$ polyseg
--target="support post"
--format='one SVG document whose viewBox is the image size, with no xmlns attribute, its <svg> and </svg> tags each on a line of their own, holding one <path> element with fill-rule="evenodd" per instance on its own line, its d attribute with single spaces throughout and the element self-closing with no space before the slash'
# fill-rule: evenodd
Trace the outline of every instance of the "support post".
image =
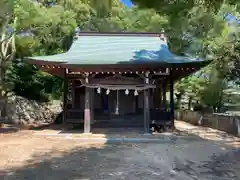
<svg viewBox="0 0 240 180">
<path fill-rule="evenodd" d="M 85 102 L 84 117 L 84 133 L 88 134 L 89 132 L 90 134 L 91 118 L 90 102 L 90 88 L 86 87 L 85 88 Z M 89 80 L 88 79 L 88 73 L 86 73 L 85 82 L 87 84 Z"/>
<path fill-rule="evenodd" d="M 156 102 L 155 107 L 156 105 L 155 109 L 159 110 L 161 108 L 162 100 L 162 92 L 161 91 L 159 79 L 156 79 L 156 92 L 155 90 L 156 94 L 156 97 L 155 98 Z"/>
<path fill-rule="evenodd" d="M 135 113 L 138 113 L 139 111 L 139 98 L 138 100 L 139 96 L 135 96 Z"/>
<path fill-rule="evenodd" d="M 174 107 L 175 109 L 174 104 L 174 82 L 173 77 L 173 73 L 171 70 L 170 79 L 170 106 L 171 120 L 171 125 L 173 129 L 174 127 Z"/>
<path fill-rule="evenodd" d="M 116 104 L 115 111 L 115 115 L 119 115 L 119 90 L 117 90 L 116 93 Z"/>
<path fill-rule="evenodd" d="M 167 83 L 164 83 L 162 89 L 162 107 L 165 111 L 167 108 L 167 102 L 166 97 L 167 87 Z"/>
<path fill-rule="evenodd" d="M 92 125 L 95 121 L 94 112 L 95 107 L 94 106 L 94 101 L 95 93 L 94 89 L 90 89 L 90 107 L 91 117 L 90 115 L 91 119 L 91 123 Z"/>
<path fill-rule="evenodd" d="M 67 98 L 68 92 L 68 84 L 67 73 L 67 69 L 64 69 L 64 79 L 63 84 L 64 82 L 63 98 L 63 110 L 62 123 L 64 124 L 67 120 L 67 110 L 68 102 Z"/>
<path fill-rule="evenodd" d="M 72 108 L 75 109 L 76 107 L 76 84 L 74 79 L 72 82 Z"/>
<path fill-rule="evenodd" d="M 144 92 L 144 134 L 149 134 L 150 132 L 150 119 L 149 104 L 149 89 L 145 89 Z M 145 75 L 145 80 L 144 78 L 145 84 L 149 84 L 149 72 L 146 72 Z"/>
</svg>

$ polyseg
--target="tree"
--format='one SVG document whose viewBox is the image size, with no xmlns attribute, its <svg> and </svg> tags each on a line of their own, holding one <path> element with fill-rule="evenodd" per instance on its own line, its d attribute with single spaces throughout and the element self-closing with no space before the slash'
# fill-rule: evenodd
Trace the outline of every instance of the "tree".
<svg viewBox="0 0 240 180">
<path fill-rule="evenodd" d="M 42 1 L 38 3 L 26 0 L 20 0 L 15 8 L 15 14 L 18 18 L 16 40 L 16 47 L 17 51 L 16 56 L 19 60 L 26 56 L 43 55 L 49 55 L 63 52 L 69 49 L 72 39 L 72 34 L 77 25 L 76 20 L 76 15 L 73 11 L 65 9 L 63 6 L 59 5 L 52 6 L 47 3 L 50 1 Z M 13 90 L 16 94 L 32 99 L 43 101 L 48 100 L 50 94 L 55 95 L 55 90 L 57 89 L 61 91 L 62 80 L 60 78 L 51 76 L 46 73 L 43 73 L 31 65 L 27 64 L 23 61 L 15 60 L 12 65 L 10 79 L 9 81 L 13 83 Z M 49 91 L 50 88 L 53 91 Z"/>
<path fill-rule="evenodd" d="M 187 88 L 201 104 L 210 107 L 215 110 L 219 109 L 224 103 L 224 95 L 223 90 L 227 87 L 228 81 L 233 81 L 237 82 L 239 79 L 239 58 L 239 54 L 238 45 L 236 37 L 238 37 L 239 27 L 238 21 L 234 22 L 227 21 L 226 15 L 230 15 L 238 19 L 239 15 L 238 11 L 236 7 L 225 4 L 223 4 L 217 13 L 213 16 L 216 26 L 209 30 L 205 37 L 200 38 L 196 36 L 197 38 L 190 45 L 187 51 L 189 54 L 202 57 L 213 60 L 207 71 L 202 74 L 204 78 L 202 82 L 193 78 L 196 74 L 187 78 L 182 81 L 178 82 L 177 87 L 176 85 L 177 90 L 180 89 L 178 95 L 180 96 L 186 95 L 191 101 L 191 93 L 185 91 Z M 191 86 L 188 84 L 192 84 Z"/>
<path fill-rule="evenodd" d="M 240 2 L 237 0 L 189 0 L 180 0 L 182 1 L 176 0 L 162 0 L 164 1 L 154 0 L 150 1 L 146 0 L 132 0 L 134 3 L 140 6 L 140 8 L 152 8 L 156 10 L 157 12 L 170 16 L 170 18 L 175 19 L 180 15 L 185 16 L 183 15 L 188 15 L 188 12 L 195 8 L 197 6 L 203 6 L 210 11 L 216 12 L 220 9 L 223 4 L 238 5 L 240 5 Z"/>
<path fill-rule="evenodd" d="M 238 40 L 238 41 L 234 43 L 233 48 L 233 50 L 230 50 L 229 53 L 231 53 L 230 57 L 231 57 L 233 61 L 230 65 L 230 70 L 228 74 L 230 78 L 230 80 L 232 80 L 238 84 L 239 86 L 240 84 L 240 40 Z"/>
<path fill-rule="evenodd" d="M 188 109 L 191 109 L 193 104 L 193 102 L 200 102 L 201 98 L 201 96 L 200 98 L 202 92 L 205 88 L 207 84 L 208 80 L 208 75 L 210 71 L 210 69 L 208 66 L 200 71 L 195 73 L 188 77 L 184 78 L 176 83 L 175 86 L 176 92 L 175 94 L 177 98 L 177 103 L 179 107 L 183 97 L 186 97 L 188 101 Z"/>
<path fill-rule="evenodd" d="M 7 74 L 9 65 L 12 59 L 14 58 L 16 50 L 15 49 L 15 30 L 16 26 L 17 18 L 13 16 L 13 1 L 9 1 L 5 0 L 1 2 L 0 7 L 1 7 L 0 12 L 1 12 L 0 17 L 0 112 L 1 117 L 4 116 L 4 107 L 5 109 L 7 95 L 9 91 L 9 84 L 7 80 Z"/>
<path fill-rule="evenodd" d="M 222 22 L 220 19 L 216 19 L 216 15 L 222 7 L 224 5 L 227 3 L 235 5 L 240 3 L 236 0 L 201 0 L 180 0 L 182 1 L 173 0 L 175 1 L 169 0 L 160 1 L 156 0 L 151 1 L 143 0 L 133 0 L 134 3 L 140 6 L 140 8 L 150 8 L 154 9 L 162 16 L 167 16 L 169 23 L 169 27 L 165 29 L 169 37 L 169 43 L 171 48 L 173 52 L 180 54 L 186 51 L 193 42 L 197 40 L 202 43 L 209 35 L 214 30 L 217 34 L 217 30 L 221 33 L 221 26 Z"/>
<path fill-rule="evenodd" d="M 233 81 L 239 85 L 240 85 L 240 40 L 238 37 L 236 40 L 232 41 L 228 41 L 226 42 L 218 49 L 217 54 L 216 61 L 218 62 L 217 64 L 217 68 L 220 73 L 226 78 L 230 81 Z"/>
<path fill-rule="evenodd" d="M 222 106 L 223 106 L 225 101 L 224 90 L 226 90 L 228 83 L 227 79 L 222 76 L 221 75 L 216 69 L 215 64 L 211 64 L 211 65 L 192 75 L 180 81 L 175 84 L 176 90 L 176 95 L 178 98 L 178 103 L 181 103 L 180 102 L 184 96 L 188 99 L 188 109 L 190 109 L 194 106 L 194 107 L 202 105 L 201 106 L 201 108 L 205 107 L 210 108 L 215 112 L 219 111 Z"/>
<path fill-rule="evenodd" d="M 211 76 L 210 74 L 209 80 L 206 85 L 204 89 L 201 94 L 201 99 L 202 103 L 208 107 L 211 107 L 213 111 L 214 112 L 218 112 L 220 109 L 224 104 L 224 91 L 227 87 L 227 81 L 220 76 L 219 76 L 217 71 L 212 71 Z"/>
</svg>

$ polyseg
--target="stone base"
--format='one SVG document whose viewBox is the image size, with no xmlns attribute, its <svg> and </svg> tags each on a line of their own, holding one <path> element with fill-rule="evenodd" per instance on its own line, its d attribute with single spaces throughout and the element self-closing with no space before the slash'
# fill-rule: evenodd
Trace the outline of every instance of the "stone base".
<svg viewBox="0 0 240 180">
<path fill-rule="evenodd" d="M 90 133 L 83 133 L 83 135 L 92 135 L 91 131 Z"/>
</svg>

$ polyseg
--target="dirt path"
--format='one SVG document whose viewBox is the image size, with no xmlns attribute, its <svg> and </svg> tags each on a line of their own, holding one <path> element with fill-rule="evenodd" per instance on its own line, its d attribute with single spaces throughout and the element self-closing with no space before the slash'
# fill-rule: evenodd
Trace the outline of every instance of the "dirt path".
<svg viewBox="0 0 240 180">
<path fill-rule="evenodd" d="M 212 180 L 237 180 L 240 176 L 240 150 L 238 146 L 239 138 L 233 137 L 219 131 L 216 131 L 208 128 L 196 127 L 183 122 L 176 121 L 177 130 L 179 130 L 177 138 L 170 141 L 156 144 L 114 144 L 82 145 L 80 141 L 65 139 L 61 137 L 54 137 L 36 136 L 30 131 L 22 131 L 10 134 L 0 134 L 0 179 L 9 180 L 27 180 L 65 180 L 69 179 L 76 180 L 114 180 L 122 179 L 133 180 L 137 179 L 162 180 L 169 180 L 173 179 L 180 180 Z M 190 136 L 193 138 L 185 138 Z"/>
</svg>

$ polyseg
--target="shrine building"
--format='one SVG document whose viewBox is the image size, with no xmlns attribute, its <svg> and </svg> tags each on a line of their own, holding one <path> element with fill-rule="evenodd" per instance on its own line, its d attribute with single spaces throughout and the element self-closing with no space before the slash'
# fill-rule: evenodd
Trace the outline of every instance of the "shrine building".
<svg viewBox="0 0 240 180">
<path fill-rule="evenodd" d="M 107 124 L 117 122 L 124 124 L 130 124 L 134 122 L 143 128 L 145 133 L 150 133 L 149 123 L 153 120 L 159 123 L 170 123 L 174 128 L 174 82 L 175 82 L 197 71 L 210 63 L 201 59 L 184 56 L 177 56 L 170 52 L 164 32 L 158 33 L 113 33 L 81 32 L 77 29 L 71 48 L 65 53 L 47 56 L 30 57 L 26 58 L 27 62 L 33 64 L 41 70 L 64 79 L 63 123 L 84 124 L 84 133 L 91 133 L 91 126 L 97 123 Z"/>
</svg>

